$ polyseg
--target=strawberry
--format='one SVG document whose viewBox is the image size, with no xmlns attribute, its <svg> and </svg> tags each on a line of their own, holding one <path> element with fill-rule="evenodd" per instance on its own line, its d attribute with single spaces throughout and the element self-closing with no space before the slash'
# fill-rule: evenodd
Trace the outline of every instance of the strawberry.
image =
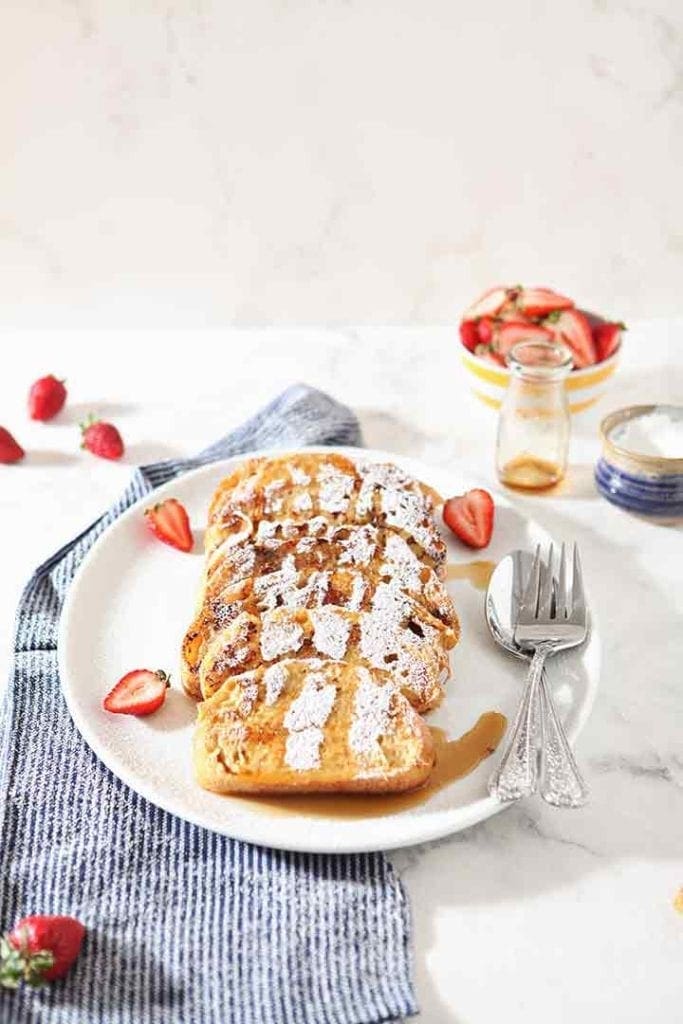
<svg viewBox="0 0 683 1024">
<path fill-rule="evenodd" d="M 104 709 L 112 713 L 145 716 L 155 712 L 164 702 L 167 689 L 170 685 L 170 680 L 166 673 L 160 670 L 136 669 L 123 676 L 104 699 L 103 704 Z"/>
<path fill-rule="evenodd" d="M 556 313 L 550 314 L 544 322 L 556 340 L 565 343 L 572 351 L 575 368 L 582 368 L 596 362 L 596 351 L 589 322 L 584 313 L 576 309 L 569 309 Z"/>
<path fill-rule="evenodd" d="M 522 288 L 516 300 L 516 307 L 528 317 L 543 317 L 554 311 L 570 308 L 574 306 L 573 300 L 545 288 Z"/>
<path fill-rule="evenodd" d="M 605 322 L 593 327 L 592 333 L 598 362 L 602 362 L 611 356 L 618 349 L 621 342 L 621 332 L 627 329 L 622 322 Z"/>
<path fill-rule="evenodd" d="M 67 392 L 63 381 L 59 380 L 52 375 L 48 375 L 35 381 L 30 388 L 28 399 L 29 416 L 34 420 L 45 421 L 51 419 L 60 412 L 66 402 Z"/>
<path fill-rule="evenodd" d="M 192 548 L 194 543 L 187 512 L 182 504 L 174 497 L 145 510 L 145 516 L 149 527 L 157 538 L 183 552 L 189 552 Z"/>
<path fill-rule="evenodd" d="M 10 464 L 19 461 L 24 457 L 25 453 L 23 449 L 9 432 L 4 427 L 0 427 L 0 463 Z"/>
<path fill-rule="evenodd" d="M 494 363 L 499 366 L 506 368 L 506 364 L 505 359 L 501 356 L 489 345 L 479 344 L 475 350 L 475 353 L 478 357 Z"/>
<path fill-rule="evenodd" d="M 480 549 L 487 546 L 492 536 L 494 521 L 494 502 L 488 491 L 481 489 L 473 489 L 462 495 L 451 498 L 445 502 L 443 510 L 443 519 L 445 523 L 458 538 L 469 547 Z"/>
<path fill-rule="evenodd" d="M 10 932 L 0 940 L 0 985 L 13 989 L 17 988 L 21 980 L 34 987 L 61 977 L 66 974 L 78 956 L 85 934 L 85 928 L 77 919 L 67 916 L 41 915 L 31 915 L 20 920 Z"/>
<path fill-rule="evenodd" d="M 124 451 L 124 445 L 120 434 L 116 427 L 111 424 L 96 419 L 91 415 L 81 426 L 82 436 L 82 442 L 81 447 L 102 458 L 116 460 L 122 456 Z"/>
<path fill-rule="evenodd" d="M 517 321 L 507 321 L 500 326 L 497 337 L 497 348 L 499 353 L 503 358 L 507 356 L 514 345 L 521 341 L 529 340 L 534 341 L 552 341 L 553 337 L 551 331 L 540 325 Z"/>
<path fill-rule="evenodd" d="M 510 297 L 510 290 L 502 286 L 496 286 L 486 292 L 464 312 L 463 320 L 476 320 L 485 316 L 495 316 L 499 313 Z"/>
<path fill-rule="evenodd" d="M 494 320 L 489 317 L 482 317 L 478 322 L 477 329 L 480 342 L 488 346 L 492 342 L 496 325 Z"/>
<path fill-rule="evenodd" d="M 477 322 L 464 320 L 460 324 L 459 331 L 461 341 L 465 348 L 472 352 L 480 340 L 478 332 Z"/>
</svg>

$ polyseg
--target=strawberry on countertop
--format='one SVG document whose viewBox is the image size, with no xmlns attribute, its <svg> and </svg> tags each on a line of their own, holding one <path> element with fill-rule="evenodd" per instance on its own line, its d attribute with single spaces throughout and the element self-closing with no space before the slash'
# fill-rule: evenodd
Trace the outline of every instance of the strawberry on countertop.
<svg viewBox="0 0 683 1024">
<path fill-rule="evenodd" d="M 3 427 L 0 427 L 0 463 L 9 464 L 14 463 L 24 458 L 25 453 L 22 447 L 18 443 L 10 432 Z"/>
<path fill-rule="evenodd" d="M 0 986 L 16 989 L 22 980 L 29 985 L 36 987 L 65 975 L 78 957 L 85 934 L 85 928 L 77 919 L 68 916 L 48 915 L 31 915 L 20 920 L 10 932 L 0 940 Z"/>
<path fill-rule="evenodd" d="M 29 414 L 32 419 L 40 421 L 47 421 L 59 413 L 65 404 L 67 393 L 64 382 L 50 374 L 35 381 L 29 390 L 28 402 Z"/>
<path fill-rule="evenodd" d="M 459 539 L 469 547 L 480 549 L 487 546 L 492 536 L 494 521 L 494 502 L 489 492 L 482 489 L 473 489 L 462 495 L 451 498 L 445 502 L 442 515 L 444 522 Z"/>
<path fill-rule="evenodd" d="M 164 703 L 167 689 L 170 685 L 169 676 L 161 670 L 137 669 L 125 674 L 104 699 L 103 704 L 104 709 L 112 713 L 145 716 L 154 712 Z"/>
<path fill-rule="evenodd" d="M 92 416 L 81 425 L 82 437 L 81 447 L 102 458 L 113 460 L 120 459 L 124 452 L 124 445 L 120 434 L 115 426 L 97 419 Z"/>
</svg>

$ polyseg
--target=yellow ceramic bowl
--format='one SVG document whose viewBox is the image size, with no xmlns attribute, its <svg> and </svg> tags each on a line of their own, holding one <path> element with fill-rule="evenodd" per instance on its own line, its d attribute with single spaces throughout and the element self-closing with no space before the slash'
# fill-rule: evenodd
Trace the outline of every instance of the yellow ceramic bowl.
<svg viewBox="0 0 683 1024">
<path fill-rule="evenodd" d="M 616 352 L 605 361 L 571 372 L 565 383 L 568 394 L 569 405 L 571 413 L 579 413 L 594 405 L 607 389 L 607 383 L 616 369 L 620 354 L 620 346 Z M 462 363 L 468 376 L 472 392 L 484 403 L 495 409 L 499 408 L 509 381 L 510 373 L 506 368 L 499 367 L 487 360 L 473 354 L 460 345 Z"/>
</svg>

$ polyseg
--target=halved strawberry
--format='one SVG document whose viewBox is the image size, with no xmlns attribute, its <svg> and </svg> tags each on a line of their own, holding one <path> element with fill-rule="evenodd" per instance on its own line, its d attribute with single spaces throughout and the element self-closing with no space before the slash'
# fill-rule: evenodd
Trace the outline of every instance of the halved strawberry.
<svg viewBox="0 0 683 1024">
<path fill-rule="evenodd" d="M 483 293 L 466 311 L 463 316 L 463 320 L 476 320 L 485 316 L 496 316 L 507 302 L 511 291 L 503 286 L 497 286 Z"/>
<path fill-rule="evenodd" d="M 596 351 L 589 321 L 581 311 L 576 309 L 568 309 L 556 314 L 551 314 L 544 322 L 556 340 L 565 343 L 572 351 L 575 368 L 582 368 L 596 362 Z"/>
<path fill-rule="evenodd" d="M 494 363 L 499 366 L 506 368 L 506 364 L 505 359 L 501 356 L 489 345 L 480 344 L 475 348 L 475 353 L 478 357 Z"/>
<path fill-rule="evenodd" d="M 546 288 L 539 287 L 537 288 L 523 288 L 517 296 L 516 305 L 519 310 L 528 316 L 532 317 L 545 316 L 554 311 L 572 308 L 575 304 L 571 299 Z"/>
<path fill-rule="evenodd" d="M 593 327 L 593 338 L 598 362 L 602 362 L 611 356 L 618 349 L 621 342 L 621 332 L 627 329 L 624 324 L 620 322 L 605 322 Z"/>
<path fill-rule="evenodd" d="M 194 543 L 187 512 L 182 504 L 176 498 L 170 498 L 144 511 L 145 516 L 149 527 L 158 539 L 183 552 L 189 552 L 192 548 Z"/>
<path fill-rule="evenodd" d="M 460 324 L 459 331 L 461 341 L 465 348 L 472 352 L 480 342 L 477 323 L 474 321 L 463 320 Z"/>
<path fill-rule="evenodd" d="M 492 536 L 494 521 L 494 503 L 490 493 L 482 489 L 473 489 L 463 495 L 450 498 L 443 506 L 443 521 L 459 539 L 469 547 L 480 549 L 488 544 Z"/>
<path fill-rule="evenodd" d="M 487 345 L 491 343 L 493 338 L 495 327 L 495 322 L 492 318 L 484 316 L 478 321 L 477 328 L 480 342 Z"/>
<path fill-rule="evenodd" d="M 517 321 L 507 321 L 500 326 L 497 336 L 497 350 L 504 359 L 518 342 L 527 340 L 536 341 L 551 341 L 553 337 L 551 331 L 540 325 Z"/>
<path fill-rule="evenodd" d="M 130 672 L 120 679 L 103 701 L 103 708 L 112 713 L 144 716 L 153 713 L 164 703 L 167 688 L 171 685 L 166 673 L 160 670 L 137 669 Z"/>
</svg>

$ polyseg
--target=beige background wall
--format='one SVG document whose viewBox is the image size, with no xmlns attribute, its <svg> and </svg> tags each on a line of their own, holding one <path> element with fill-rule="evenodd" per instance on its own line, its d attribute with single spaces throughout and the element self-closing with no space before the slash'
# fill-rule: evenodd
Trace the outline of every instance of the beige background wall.
<svg viewBox="0 0 683 1024">
<path fill-rule="evenodd" d="M 289 0 L 15 0 L 2 5 L 0 40 L 0 326 L 207 325 L 264 323 L 447 322 L 481 287 L 500 281 L 555 284 L 589 306 L 623 318 L 683 312 L 683 5 L 677 0 L 534 2 L 431 0 Z"/>
</svg>

